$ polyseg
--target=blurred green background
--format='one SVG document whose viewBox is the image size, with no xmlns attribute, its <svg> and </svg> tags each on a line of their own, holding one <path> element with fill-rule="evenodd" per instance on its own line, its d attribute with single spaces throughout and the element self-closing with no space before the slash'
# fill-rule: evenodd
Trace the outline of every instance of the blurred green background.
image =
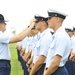
<svg viewBox="0 0 75 75">
<path fill-rule="evenodd" d="M 11 75 L 24 75 L 23 72 L 20 62 L 18 60 L 17 52 L 16 47 L 16 43 L 14 44 L 9 44 L 11 55 Z"/>
</svg>

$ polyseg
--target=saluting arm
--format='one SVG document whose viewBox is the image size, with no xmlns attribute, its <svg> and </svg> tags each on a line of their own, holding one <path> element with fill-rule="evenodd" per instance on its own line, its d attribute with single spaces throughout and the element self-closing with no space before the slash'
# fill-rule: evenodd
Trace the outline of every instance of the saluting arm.
<svg viewBox="0 0 75 75">
<path fill-rule="evenodd" d="M 21 41 L 27 36 L 30 31 L 34 26 L 34 22 L 35 24 L 34 20 L 35 19 L 31 20 L 29 28 L 25 29 L 24 31 L 17 35 L 12 36 L 9 43 L 13 43 Z"/>
</svg>

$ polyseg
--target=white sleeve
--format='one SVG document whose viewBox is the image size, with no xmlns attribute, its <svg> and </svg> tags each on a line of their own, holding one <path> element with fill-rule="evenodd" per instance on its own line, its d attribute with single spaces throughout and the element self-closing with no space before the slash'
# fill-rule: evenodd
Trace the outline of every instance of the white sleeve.
<svg viewBox="0 0 75 75">
<path fill-rule="evenodd" d="M 72 45 L 73 53 L 75 53 L 75 37 L 72 41 Z"/>
<path fill-rule="evenodd" d="M 59 38 L 59 41 L 56 42 L 56 46 L 55 55 L 57 55 L 57 54 L 61 56 L 61 58 L 64 54 L 65 50 L 66 50 L 67 42 L 64 38 Z"/>
<path fill-rule="evenodd" d="M 51 42 L 51 39 L 50 39 L 46 37 L 45 39 L 44 37 L 41 43 L 40 50 L 40 55 L 45 55 L 43 56 L 47 57 L 48 49 Z"/>
<path fill-rule="evenodd" d="M 9 43 L 10 40 L 12 36 L 11 34 L 6 32 L 2 32 L 0 35 L 0 42 L 3 43 Z"/>
</svg>

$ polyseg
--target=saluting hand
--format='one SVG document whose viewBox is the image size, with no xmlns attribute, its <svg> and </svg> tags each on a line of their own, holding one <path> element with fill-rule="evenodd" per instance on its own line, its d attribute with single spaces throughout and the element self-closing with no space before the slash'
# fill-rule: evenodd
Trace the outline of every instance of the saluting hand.
<svg viewBox="0 0 75 75">
<path fill-rule="evenodd" d="M 33 28 L 35 24 L 34 20 L 35 22 L 35 19 L 32 19 L 30 22 L 30 27 Z"/>
</svg>

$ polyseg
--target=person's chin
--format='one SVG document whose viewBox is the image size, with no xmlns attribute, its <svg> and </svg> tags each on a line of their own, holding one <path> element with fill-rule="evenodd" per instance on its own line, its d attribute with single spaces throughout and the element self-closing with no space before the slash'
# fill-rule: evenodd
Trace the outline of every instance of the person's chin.
<svg viewBox="0 0 75 75">
<path fill-rule="evenodd" d="M 6 30 L 5 28 L 4 32 Z"/>
<path fill-rule="evenodd" d="M 52 26 L 48 25 L 49 28 L 52 28 L 50 27 Z"/>
</svg>

